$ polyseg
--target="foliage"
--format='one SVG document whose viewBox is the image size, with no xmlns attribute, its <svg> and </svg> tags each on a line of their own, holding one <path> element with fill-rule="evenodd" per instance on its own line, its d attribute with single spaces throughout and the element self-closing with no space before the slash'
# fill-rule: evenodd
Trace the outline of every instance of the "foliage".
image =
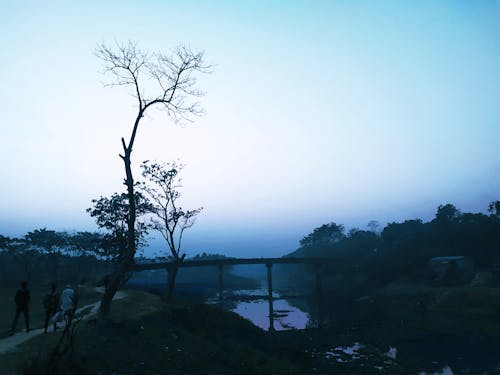
<svg viewBox="0 0 500 375">
<path fill-rule="evenodd" d="M 193 258 L 192 256 L 191 260 L 210 260 L 227 259 L 231 259 L 231 257 L 228 257 L 222 254 L 210 253 L 209 253 L 204 252 L 200 254 L 196 254 Z"/>
<path fill-rule="evenodd" d="M 490 214 L 498 217 L 499 215 L 500 217 L 500 200 L 490 202 L 488 208 L 488 212 L 490 212 Z"/>
<path fill-rule="evenodd" d="M 7 251 L 11 242 L 11 238 L 1 235 L 0 236 L 0 251 Z"/>
<path fill-rule="evenodd" d="M 101 254 L 101 248 L 103 239 L 103 235 L 99 233 L 82 231 L 76 233 L 68 238 L 68 243 L 74 255 L 79 256 L 95 256 Z"/>
<path fill-rule="evenodd" d="M 202 52 L 193 52 L 189 48 L 181 46 L 176 48 L 171 54 L 142 52 L 134 43 L 130 42 L 126 45 L 116 44 L 116 48 L 110 48 L 103 44 L 96 51 L 96 55 L 104 62 L 105 72 L 112 76 L 109 86 L 124 86 L 129 88 L 137 101 L 137 110 L 128 144 L 122 136 L 121 140 L 124 154 L 119 154 L 124 164 L 125 174 L 124 183 L 127 189 L 128 206 L 126 219 L 127 229 L 125 237 L 122 231 L 115 231 L 111 238 L 112 242 L 111 249 L 119 253 L 119 264 L 107 285 L 99 310 L 99 318 L 106 318 L 109 313 L 112 299 L 117 290 L 122 284 L 134 261 L 138 245 L 140 241 L 141 225 L 136 225 L 136 220 L 140 213 L 136 205 L 135 185 L 131 163 L 131 156 L 138 129 L 142 119 L 153 107 L 166 112 L 168 116 L 176 122 L 183 120 L 189 120 L 194 116 L 202 114 L 196 99 L 204 94 L 196 88 L 196 73 L 209 73 L 210 67 L 205 64 Z"/>
<path fill-rule="evenodd" d="M 311 233 L 303 238 L 300 242 L 300 246 L 312 246 L 320 244 L 329 244 L 337 242 L 344 238 L 344 232 L 345 230 L 343 225 L 339 225 L 333 222 L 328 224 L 325 224 L 317 228 Z"/>
<path fill-rule="evenodd" d="M 25 240 L 25 244 L 32 249 L 41 250 L 49 254 L 60 253 L 68 243 L 68 235 L 64 232 L 57 232 L 53 230 L 48 230 L 45 228 L 41 228 L 27 233 L 24 238 Z"/>
<path fill-rule="evenodd" d="M 428 263 L 432 257 L 447 256 L 464 256 L 471 260 L 477 268 L 496 270 L 500 265 L 500 217 L 494 214 L 488 215 L 480 213 L 463 213 L 450 203 L 438 206 L 434 220 L 425 223 L 420 219 L 407 220 L 400 223 L 393 222 L 386 225 L 379 235 L 376 231 L 362 231 L 358 229 L 352 229 L 345 236 L 343 226 L 333 223 L 322 225 L 300 241 L 300 247 L 290 256 L 332 257 L 339 261 L 337 266 L 328 266 L 325 272 L 333 277 L 343 277 L 342 285 L 349 284 L 348 278 L 354 275 L 360 280 L 365 280 L 366 287 L 390 282 L 403 278 L 416 278 L 420 280 L 426 280 Z M 311 270 L 303 266 L 302 274 L 295 277 L 297 283 L 304 283 L 305 279 L 311 279 Z M 489 207 L 490 213 L 496 207 L 494 201 Z"/>
<path fill-rule="evenodd" d="M 184 259 L 185 254 L 181 254 L 181 248 L 182 238 L 185 230 L 193 226 L 197 216 L 203 208 L 188 210 L 183 209 L 178 202 L 181 195 L 179 190 L 182 186 L 182 181 L 179 176 L 183 166 L 175 162 L 163 164 L 153 163 L 146 161 L 141 164 L 142 174 L 145 180 L 140 186 L 141 191 L 147 195 L 151 202 L 151 211 L 156 217 L 152 219 L 153 228 L 158 231 L 167 242 L 172 257 L 177 260 Z"/>
<path fill-rule="evenodd" d="M 99 244 L 94 244 L 93 250 L 100 256 L 115 261 L 119 261 L 124 254 L 127 244 L 128 224 L 129 212 L 130 208 L 128 200 L 128 196 L 125 192 L 121 194 L 115 193 L 108 197 L 102 197 L 92 200 L 93 206 L 86 210 L 95 220 L 99 228 L 103 229 L 107 232 L 102 236 Z M 135 192 L 135 200 L 136 214 L 140 217 L 145 215 L 151 211 L 151 206 L 147 198 L 141 192 Z M 135 232 L 136 246 L 142 244 L 144 239 L 147 234 L 149 226 L 145 220 L 137 220 L 135 224 Z M 85 241 L 91 241 L 96 240 L 91 238 L 87 235 Z"/>
</svg>

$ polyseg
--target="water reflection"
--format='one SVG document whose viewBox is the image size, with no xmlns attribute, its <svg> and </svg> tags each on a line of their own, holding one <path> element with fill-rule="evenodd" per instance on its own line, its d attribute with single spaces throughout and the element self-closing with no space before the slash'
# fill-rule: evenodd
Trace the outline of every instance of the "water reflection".
<svg viewBox="0 0 500 375">
<path fill-rule="evenodd" d="M 270 326 L 268 298 L 267 290 L 263 289 L 254 289 L 250 290 L 239 290 L 229 294 L 224 294 L 224 300 L 230 303 L 225 303 L 224 307 L 251 321 L 255 325 L 265 330 L 269 330 Z M 309 314 L 296 307 L 291 305 L 286 299 L 282 299 L 280 291 L 273 291 L 274 323 L 274 329 L 279 331 L 293 329 L 305 329 L 310 321 Z M 215 304 L 219 302 L 218 298 L 209 298 L 206 303 Z"/>
<path fill-rule="evenodd" d="M 419 375 L 452 375 L 454 374 L 452 370 L 449 366 L 445 366 L 444 368 L 437 372 L 426 372 L 422 371 Z"/>
</svg>

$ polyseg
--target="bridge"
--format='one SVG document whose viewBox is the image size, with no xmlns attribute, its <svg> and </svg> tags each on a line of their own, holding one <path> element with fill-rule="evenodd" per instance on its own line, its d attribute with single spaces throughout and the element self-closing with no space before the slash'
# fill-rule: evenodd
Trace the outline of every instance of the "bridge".
<svg viewBox="0 0 500 375">
<path fill-rule="evenodd" d="M 224 288 L 223 279 L 224 267 L 239 265 L 265 265 L 267 269 L 267 277 L 268 291 L 270 331 L 274 330 L 274 315 L 272 291 L 273 291 L 272 280 L 272 266 L 275 264 L 304 264 L 313 265 L 315 269 L 316 293 L 319 301 L 321 300 L 322 292 L 321 269 L 323 265 L 336 263 L 338 262 L 330 258 L 306 258 L 282 257 L 280 258 L 227 258 L 203 260 L 190 260 L 148 263 L 136 264 L 133 267 L 133 271 L 141 271 L 161 269 L 165 269 L 169 273 L 179 268 L 201 267 L 214 266 L 218 268 L 219 272 L 219 304 L 223 306 L 223 294 Z"/>
</svg>

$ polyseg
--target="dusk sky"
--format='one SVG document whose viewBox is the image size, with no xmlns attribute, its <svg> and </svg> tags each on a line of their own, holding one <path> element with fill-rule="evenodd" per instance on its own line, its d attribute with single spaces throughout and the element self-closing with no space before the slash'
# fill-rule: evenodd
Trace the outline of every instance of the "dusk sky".
<svg viewBox="0 0 500 375">
<path fill-rule="evenodd" d="M 142 50 L 166 51 L 180 44 L 205 51 L 205 60 L 215 66 L 213 74 L 200 77 L 199 88 L 207 93 L 200 101 L 207 114 L 184 127 L 174 125 L 164 112 L 154 112 L 141 124 L 132 157 L 137 178 L 141 160 L 169 161 L 179 159 L 187 165 L 183 173 L 183 204 L 188 208 L 204 207 L 194 228 L 186 234 L 185 249 L 190 256 L 203 251 L 238 256 L 278 256 L 296 249 L 299 239 L 320 225 L 332 221 L 363 229 L 371 219 L 384 223 L 414 218 L 431 219 L 439 204 L 451 203 L 464 211 L 485 212 L 489 202 L 500 198 L 500 1 L 153 1 L 0 1 L 0 100 L 2 111 L 0 146 L 0 234 L 16 236 L 41 227 L 58 230 L 97 230 L 93 221 L 85 211 L 93 198 L 124 190 L 120 137 L 129 137 L 136 112 L 135 101 L 123 87 L 103 87 L 102 63 L 93 53 L 99 43 L 136 41 Z M 161 244 L 156 241 L 150 254 Z"/>
</svg>

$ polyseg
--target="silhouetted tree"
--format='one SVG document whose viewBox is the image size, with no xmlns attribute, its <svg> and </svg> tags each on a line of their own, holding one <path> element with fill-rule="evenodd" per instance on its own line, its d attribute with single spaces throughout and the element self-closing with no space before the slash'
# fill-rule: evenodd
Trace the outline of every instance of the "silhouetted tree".
<svg viewBox="0 0 500 375">
<path fill-rule="evenodd" d="M 446 205 L 442 205 L 438 206 L 437 213 L 436 211 L 435 221 L 439 223 L 449 223 L 459 218 L 461 214 L 460 212 L 454 205 L 450 204 L 444 204 Z"/>
<path fill-rule="evenodd" d="M 99 233 L 93 232 L 85 232 L 78 232 L 68 238 L 68 242 L 73 252 L 73 256 L 86 256 L 84 255 L 96 256 L 100 255 L 100 245 L 104 236 Z"/>
<path fill-rule="evenodd" d="M 8 247 L 11 242 L 11 239 L 8 237 L 1 235 L 0 236 L 0 251 L 7 251 Z"/>
<path fill-rule="evenodd" d="M 68 237 L 68 242 L 73 258 L 76 258 L 76 261 L 72 262 L 74 271 L 72 274 L 73 280 L 80 281 L 82 277 L 82 267 L 84 274 L 95 274 L 97 270 L 97 262 L 100 257 L 102 241 L 104 236 L 99 233 L 87 232 L 78 232 Z"/>
<path fill-rule="evenodd" d="M 367 225 L 367 228 L 371 231 L 375 233 L 379 233 L 380 223 L 378 221 L 374 220 L 370 220 Z"/>
<path fill-rule="evenodd" d="M 0 236 L 0 281 L 4 284 L 7 280 L 7 269 L 8 267 L 6 255 L 7 254 L 9 250 L 9 246 L 12 240 L 8 237 L 1 235 Z"/>
<path fill-rule="evenodd" d="M 115 193 L 108 197 L 102 197 L 92 200 L 93 207 L 87 209 L 87 211 L 95 220 L 98 227 L 107 231 L 100 238 L 99 242 L 93 249 L 97 257 L 110 260 L 118 264 L 127 256 L 128 220 L 130 216 L 130 206 L 128 200 L 128 196 L 125 192 L 121 194 Z M 134 203 L 136 214 L 134 233 L 135 247 L 137 248 L 147 233 L 148 225 L 145 220 L 139 219 L 151 211 L 151 205 L 145 196 L 140 192 L 134 192 Z"/>
<path fill-rule="evenodd" d="M 500 201 L 498 200 L 490 202 L 490 203 L 488 207 L 488 212 L 490 212 L 490 214 L 498 217 L 499 215 L 500 217 Z"/>
<path fill-rule="evenodd" d="M 153 228 L 159 232 L 166 241 L 168 246 L 169 251 L 174 262 L 174 266 L 168 271 L 168 279 L 167 300 L 171 299 L 175 285 L 175 281 L 178 270 L 177 263 L 181 263 L 187 254 L 181 252 L 181 247 L 184 231 L 194 225 L 196 217 L 202 209 L 186 210 L 181 207 L 179 200 L 181 194 L 179 190 L 182 186 L 179 174 L 183 166 L 176 163 L 159 164 L 146 161 L 141 166 L 142 170 L 142 174 L 146 181 L 141 184 L 141 190 L 145 192 L 152 203 L 152 213 L 156 216 L 152 220 Z"/>
<path fill-rule="evenodd" d="M 51 277 L 53 282 L 57 283 L 59 276 L 59 263 L 61 254 L 68 242 L 68 237 L 67 233 L 48 230 L 45 228 L 41 228 L 27 233 L 24 237 L 26 245 L 32 249 L 40 250 L 49 256 L 48 258 L 52 265 L 52 272 Z"/>
<path fill-rule="evenodd" d="M 102 44 L 96 51 L 96 55 L 105 63 L 105 72 L 113 76 L 109 86 L 128 86 L 137 102 L 137 112 L 128 143 L 122 138 L 123 153 L 121 157 L 124 163 L 126 177 L 124 182 L 127 188 L 127 194 L 129 206 L 126 223 L 127 227 L 126 244 L 119 266 L 110 279 L 108 288 L 102 299 L 99 312 L 100 317 L 104 318 L 108 315 L 112 299 L 133 263 L 137 245 L 136 232 L 136 208 L 135 203 L 134 180 L 131 165 L 131 156 L 139 125 L 143 117 L 154 107 L 166 111 L 167 115 L 175 121 L 190 120 L 192 115 L 197 115 L 201 113 L 197 102 L 191 100 L 204 94 L 196 89 L 196 82 L 195 73 L 206 73 L 211 68 L 203 63 L 203 52 L 194 52 L 183 46 L 177 47 L 171 54 L 157 53 L 146 53 L 137 48 L 136 44 L 130 42 L 126 45 L 117 45 L 115 49 Z"/>
<path fill-rule="evenodd" d="M 333 223 L 326 224 L 314 229 L 314 231 L 300 240 L 300 245 L 304 247 L 313 245 L 338 242 L 340 240 L 344 237 L 344 226 Z"/>
<path fill-rule="evenodd" d="M 8 245 L 7 249 L 7 253 L 14 261 L 14 263 L 20 263 L 22 266 L 24 275 L 21 277 L 30 282 L 33 272 L 35 265 L 40 265 L 40 248 L 33 248 L 28 246 L 24 238 L 11 238 Z M 19 278 L 20 274 L 16 277 Z"/>
</svg>

